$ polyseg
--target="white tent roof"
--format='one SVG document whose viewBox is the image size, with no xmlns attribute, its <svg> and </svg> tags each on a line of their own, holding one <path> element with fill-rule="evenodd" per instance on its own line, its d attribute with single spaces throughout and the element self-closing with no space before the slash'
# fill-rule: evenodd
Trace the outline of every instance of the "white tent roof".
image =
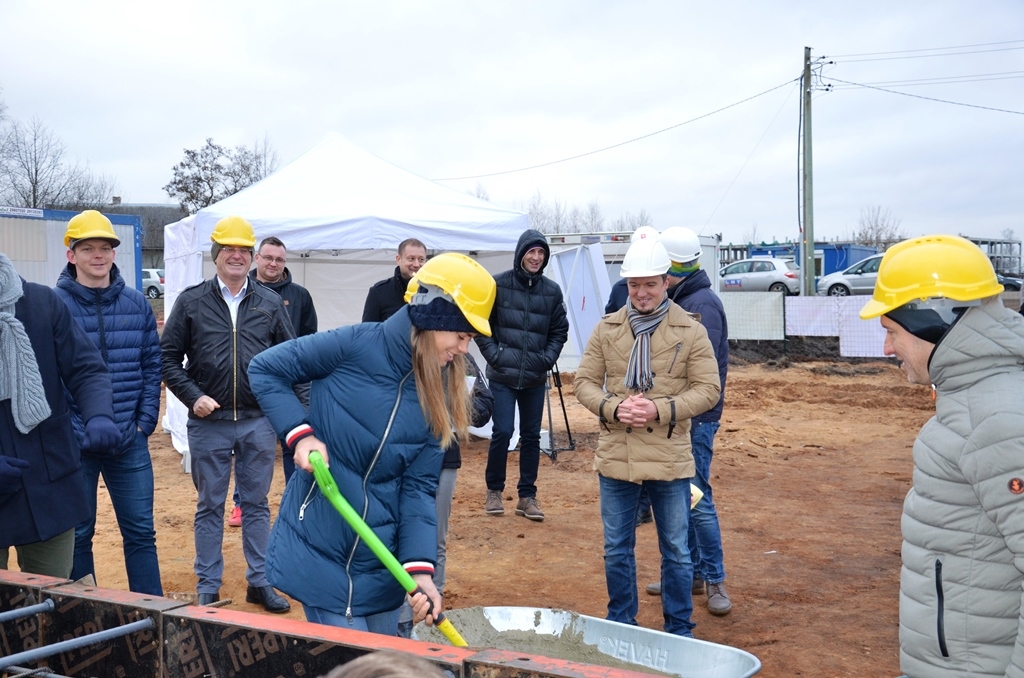
<svg viewBox="0 0 1024 678">
<path fill-rule="evenodd" d="M 332 132 L 306 153 L 262 181 L 166 228 L 165 259 L 208 250 L 213 226 L 224 216 L 239 215 L 252 222 L 258 238 L 274 235 L 285 242 L 289 250 L 394 249 L 404 238 L 417 237 L 433 250 L 513 251 L 519 235 L 530 225 L 526 214 L 497 206 L 403 170 L 359 148 Z"/>
</svg>

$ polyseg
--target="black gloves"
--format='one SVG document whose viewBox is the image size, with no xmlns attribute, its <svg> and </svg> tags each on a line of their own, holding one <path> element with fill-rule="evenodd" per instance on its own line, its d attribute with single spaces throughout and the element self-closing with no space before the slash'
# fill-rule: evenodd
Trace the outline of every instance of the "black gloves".
<svg viewBox="0 0 1024 678">
<path fill-rule="evenodd" d="M 19 489 L 19 482 L 22 476 L 22 470 L 29 467 L 28 461 L 8 456 L 0 456 L 0 494 L 7 494 L 15 492 Z"/>
<path fill-rule="evenodd" d="M 116 449 L 121 439 L 120 432 L 112 419 L 103 415 L 98 415 L 89 420 L 85 427 L 85 438 L 82 451 L 99 455 L 112 454 Z"/>
</svg>

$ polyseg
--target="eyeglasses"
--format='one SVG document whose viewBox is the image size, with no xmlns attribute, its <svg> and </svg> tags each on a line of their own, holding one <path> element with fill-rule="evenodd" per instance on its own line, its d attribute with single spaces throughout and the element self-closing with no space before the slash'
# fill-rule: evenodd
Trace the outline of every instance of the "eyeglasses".
<svg viewBox="0 0 1024 678">
<path fill-rule="evenodd" d="M 252 251 L 247 247 L 231 246 L 222 246 L 220 250 L 229 254 L 248 254 Z"/>
<path fill-rule="evenodd" d="M 280 265 L 286 264 L 286 259 L 281 257 L 271 257 L 263 255 L 257 255 L 263 260 Z"/>
</svg>

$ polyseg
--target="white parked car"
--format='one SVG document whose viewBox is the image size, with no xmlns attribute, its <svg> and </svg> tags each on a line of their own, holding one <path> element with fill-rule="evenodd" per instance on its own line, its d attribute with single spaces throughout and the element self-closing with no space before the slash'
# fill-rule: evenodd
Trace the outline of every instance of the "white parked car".
<svg viewBox="0 0 1024 678">
<path fill-rule="evenodd" d="M 869 295 L 873 293 L 879 267 L 883 254 L 876 254 L 862 260 L 842 271 L 838 271 L 822 277 L 817 283 L 816 292 L 818 296 L 827 296 Z"/>
<path fill-rule="evenodd" d="M 163 296 L 164 292 L 164 269 L 142 269 L 142 280 L 141 287 L 144 294 L 151 299 L 155 299 Z"/>
<path fill-rule="evenodd" d="M 743 291 L 766 291 L 781 292 L 791 295 L 799 294 L 799 268 L 793 261 L 766 257 L 757 257 L 738 261 L 723 268 L 720 273 L 720 292 Z"/>
</svg>

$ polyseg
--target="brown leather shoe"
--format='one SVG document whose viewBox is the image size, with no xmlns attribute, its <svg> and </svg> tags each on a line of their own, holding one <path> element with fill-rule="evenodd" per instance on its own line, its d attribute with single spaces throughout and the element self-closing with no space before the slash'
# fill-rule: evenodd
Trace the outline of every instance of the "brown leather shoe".
<svg viewBox="0 0 1024 678">
<path fill-rule="evenodd" d="M 524 498 L 520 498 L 515 511 L 516 515 L 523 516 L 531 520 L 540 522 L 544 520 L 544 514 L 541 510 L 538 502 L 535 497 L 528 497 Z"/>
<path fill-rule="evenodd" d="M 502 491 L 487 490 L 485 504 L 485 511 L 488 515 L 499 516 L 504 514 L 503 502 L 502 497 Z"/>
<path fill-rule="evenodd" d="M 719 616 L 728 614 L 731 610 L 732 604 L 724 586 L 724 582 L 715 584 L 707 583 L 707 608 L 710 613 Z"/>
<path fill-rule="evenodd" d="M 694 577 L 691 591 L 692 595 L 703 595 L 705 592 L 705 584 L 704 580 L 698 577 Z M 656 582 L 647 585 L 645 590 L 650 595 L 657 596 L 661 595 L 661 582 Z"/>
</svg>

